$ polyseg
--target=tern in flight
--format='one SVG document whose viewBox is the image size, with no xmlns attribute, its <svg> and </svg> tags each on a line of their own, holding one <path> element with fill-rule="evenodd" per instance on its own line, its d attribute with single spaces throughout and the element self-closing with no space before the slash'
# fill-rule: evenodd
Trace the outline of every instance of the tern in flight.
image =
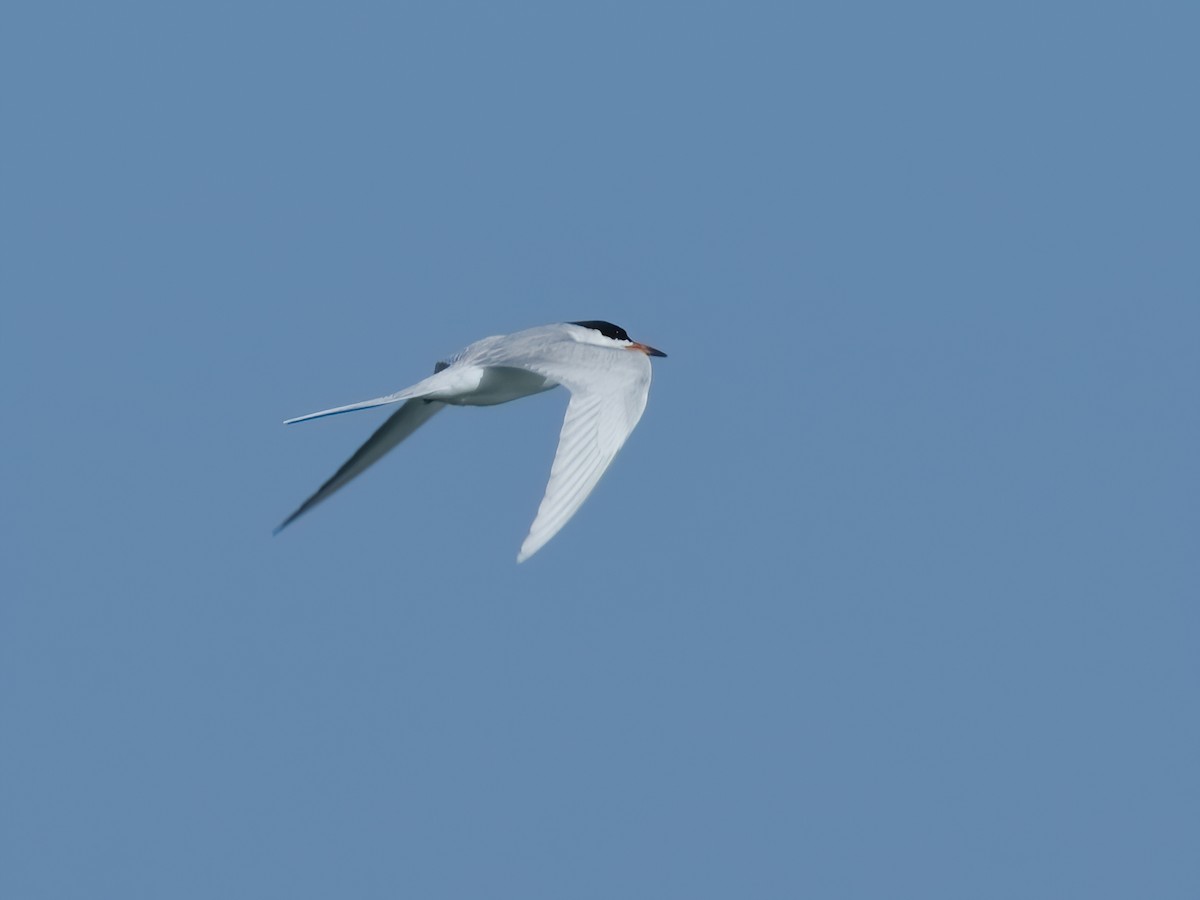
<svg viewBox="0 0 1200 900">
<path fill-rule="evenodd" d="M 347 484 L 409 436 L 446 405 L 493 406 L 562 386 L 571 394 L 546 490 L 532 525 L 516 559 L 522 563 L 546 544 L 575 515 L 642 417 L 651 381 L 650 356 L 666 357 L 661 351 L 631 340 L 624 329 L 605 321 L 583 321 L 545 325 L 507 335 L 487 337 L 470 345 L 447 361 L 437 363 L 432 376 L 396 393 L 287 420 L 287 424 L 390 404 L 402 404 L 335 474 L 278 526 L 276 533 Z"/>
</svg>

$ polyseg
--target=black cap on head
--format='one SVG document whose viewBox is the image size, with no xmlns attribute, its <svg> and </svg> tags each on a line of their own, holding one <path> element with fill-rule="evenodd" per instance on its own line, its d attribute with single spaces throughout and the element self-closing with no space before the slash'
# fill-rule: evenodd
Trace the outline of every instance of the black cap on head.
<svg viewBox="0 0 1200 900">
<path fill-rule="evenodd" d="M 631 340 L 626 331 L 622 328 L 609 322 L 601 320 L 588 320 L 569 323 L 596 330 L 607 337 L 617 340 L 627 341 Z"/>
</svg>

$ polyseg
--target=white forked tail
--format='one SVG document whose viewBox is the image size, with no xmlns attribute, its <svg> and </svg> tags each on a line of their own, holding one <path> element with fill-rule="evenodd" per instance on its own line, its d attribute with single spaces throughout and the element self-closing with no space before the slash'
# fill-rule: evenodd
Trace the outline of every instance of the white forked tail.
<svg viewBox="0 0 1200 900">
<path fill-rule="evenodd" d="M 286 420 L 283 424 L 288 425 L 323 417 L 385 405 L 398 402 L 411 396 L 408 390 L 395 394 L 312 413 Z"/>
<path fill-rule="evenodd" d="M 469 386 L 478 385 L 479 373 L 467 373 L 464 380 L 464 374 L 456 369 L 446 372 L 450 367 L 448 363 L 440 362 L 435 367 L 434 374 L 414 385 L 392 394 L 343 406 L 328 409 L 285 420 L 284 424 L 288 425 L 323 417 L 382 406 L 412 399 L 428 397 L 444 397 L 447 393 L 453 394 L 456 389 L 461 389 L 463 381 Z"/>
</svg>

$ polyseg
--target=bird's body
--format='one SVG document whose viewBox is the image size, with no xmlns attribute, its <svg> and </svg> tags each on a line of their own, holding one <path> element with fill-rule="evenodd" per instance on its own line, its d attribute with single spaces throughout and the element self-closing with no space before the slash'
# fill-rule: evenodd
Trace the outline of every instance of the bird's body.
<svg viewBox="0 0 1200 900">
<path fill-rule="evenodd" d="M 600 321 L 546 325 L 507 335 L 487 337 L 470 345 L 446 362 L 438 364 L 433 375 L 397 393 L 288 420 L 287 424 L 394 403 L 403 404 L 324 485 L 279 526 L 277 532 L 342 487 L 415 431 L 445 405 L 484 406 L 500 404 L 562 386 L 572 393 L 547 489 L 534 522 L 517 558 L 525 561 L 561 529 L 582 504 L 638 422 L 646 404 L 651 377 L 649 356 L 666 354 L 630 340 L 622 328 Z"/>
</svg>

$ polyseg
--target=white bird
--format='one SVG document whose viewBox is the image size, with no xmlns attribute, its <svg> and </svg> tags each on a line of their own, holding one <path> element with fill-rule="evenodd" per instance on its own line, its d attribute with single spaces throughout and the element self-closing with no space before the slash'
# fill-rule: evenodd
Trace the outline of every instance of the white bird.
<svg viewBox="0 0 1200 900">
<path fill-rule="evenodd" d="M 586 499 L 638 423 L 646 405 L 651 377 L 650 356 L 666 357 L 665 353 L 630 339 L 624 329 L 603 320 L 545 325 L 510 334 L 484 338 L 466 347 L 447 362 L 438 362 L 433 375 L 397 393 L 286 420 L 287 424 L 394 403 L 403 403 L 339 470 L 275 529 L 275 534 L 362 473 L 446 405 L 489 406 L 536 394 L 563 385 L 571 394 L 546 490 L 534 521 L 516 559 L 522 563 L 547 543 L 570 519 Z"/>
</svg>

